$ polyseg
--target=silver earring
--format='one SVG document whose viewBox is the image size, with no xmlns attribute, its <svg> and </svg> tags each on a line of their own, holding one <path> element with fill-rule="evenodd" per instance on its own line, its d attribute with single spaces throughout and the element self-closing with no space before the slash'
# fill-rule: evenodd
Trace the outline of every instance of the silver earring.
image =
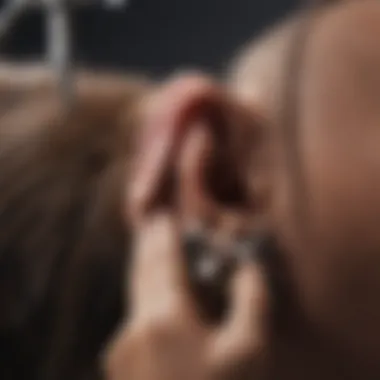
<svg viewBox="0 0 380 380">
<path fill-rule="evenodd" d="M 263 252 L 262 251 L 264 238 L 259 235 L 253 234 L 245 235 L 236 239 L 232 244 L 228 255 L 221 255 L 214 251 L 216 248 L 210 245 L 206 232 L 203 229 L 185 234 L 183 241 L 184 243 L 184 251 L 188 261 L 190 269 L 190 274 L 192 279 L 198 282 L 208 284 L 218 284 L 222 281 L 224 282 L 234 269 L 237 263 L 249 261 L 257 261 Z"/>
</svg>

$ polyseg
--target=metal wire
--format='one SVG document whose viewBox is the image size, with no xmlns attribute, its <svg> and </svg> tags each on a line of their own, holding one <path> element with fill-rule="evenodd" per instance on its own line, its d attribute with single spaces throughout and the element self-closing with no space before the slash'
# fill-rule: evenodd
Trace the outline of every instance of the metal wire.
<svg viewBox="0 0 380 380">
<path fill-rule="evenodd" d="M 64 103 L 68 107 L 70 107 L 74 101 L 75 93 L 74 89 L 75 81 L 73 77 L 72 64 L 71 28 L 70 7 L 67 0 L 55 0 L 47 2 L 47 18 L 46 16 L 47 28 L 46 32 L 47 36 L 47 57 L 57 79 L 61 97 Z"/>
<path fill-rule="evenodd" d="M 72 76 L 72 61 L 71 36 L 70 7 L 69 0 L 9 0 L 4 7 L 0 14 L 0 42 L 2 42 L 13 29 L 20 17 L 32 7 L 40 7 L 46 11 L 47 57 L 49 63 L 53 70 L 64 105 L 69 106 L 72 104 L 74 96 L 74 82 Z"/>
<path fill-rule="evenodd" d="M 86 5 L 93 3 L 93 0 L 8 0 L 4 8 L 0 13 L 0 44 L 12 30 L 16 24 L 17 20 L 29 9 L 33 7 L 39 7 L 45 10 L 46 14 L 47 54 L 47 59 L 55 75 L 62 100 L 64 105 L 70 107 L 75 99 L 75 82 L 73 70 L 73 63 L 71 31 L 71 15 L 72 7 Z M 125 0 L 108 0 L 105 4 L 114 9 L 128 5 L 129 2 Z"/>
</svg>

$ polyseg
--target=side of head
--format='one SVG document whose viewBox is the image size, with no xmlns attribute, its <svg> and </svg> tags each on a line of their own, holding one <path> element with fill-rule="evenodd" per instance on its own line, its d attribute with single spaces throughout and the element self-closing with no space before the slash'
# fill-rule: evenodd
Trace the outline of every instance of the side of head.
<svg viewBox="0 0 380 380">
<path fill-rule="evenodd" d="M 380 245 L 378 230 L 380 221 L 379 172 L 379 111 L 380 91 L 379 78 L 380 52 L 378 41 L 380 18 L 380 5 L 377 1 L 339 2 L 313 13 L 307 29 L 300 28 L 290 22 L 277 31 L 277 45 L 284 37 L 288 46 L 298 40 L 286 34 L 293 28 L 294 36 L 307 30 L 304 47 L 300 58 L 295 82 L 284 76 L 287 72 L 283 64 L 289 51 L 281 46 L 251 48 L 237 66 L 238 75 L 232 87 L 237 96 L 254 109 L 258 104 L 269 121 L 268 127 L 272 132 L 273 162 L 270 209 L 271 221 L 292 269 L 292 276 L 303 312 L 318 331 L 361 360 L 375 363 L 380 341 L 380 332 L 377 326 L 380 311 L 377 300 L 380 289 L 379 275 Z M 297 129 L 294 142 L 284 138 L 284 124 L 290 122 L 281 119 L 281 100 L 285 103 L 283 83 L 292 86 L 298 86 L 294 92 L 295 115 L 292 130 Z M 302 220 L 295 220 L 297 205 L 302 202 Z M 288 152 L 295 152 L 298 163 L 295 168 Z M 272 56 L 266 66 L 265 49 L 270 49 Z M 301 177 L 302 187 L 295 185 L 299 169 Z M 277 67 L 278 61 L 271 61 L 276 55 L 280 55 L 281 67 Z M 274 96 L 268 100 L 268 92 Z"/>
</svg>

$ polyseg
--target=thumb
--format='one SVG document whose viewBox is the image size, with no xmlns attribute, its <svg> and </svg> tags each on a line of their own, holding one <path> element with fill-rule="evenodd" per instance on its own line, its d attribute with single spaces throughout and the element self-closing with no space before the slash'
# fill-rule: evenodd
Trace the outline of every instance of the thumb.
<svg viewBox="0 0 380 380">
<path fill-rule="evenodd" d="M 239 364 L 243 365 L 249 363 L 250 368 L 254 367 L 258 373 L 262 372 L 265 366 L 268 344 L 268 329 L 270 313 L 269 300 L 269 291 L 266 283 L 264 271 L 258 263 L 244 262 L 237 270 L 232 280 L 231 287 L 231 305 L 230 310 L 223 324 L 218 328 L 213 337 L 211 347 L 211 359 L 216 368 L 219 367 L 228 372 L 228 368 L 235 368 Z"/>
</svg>

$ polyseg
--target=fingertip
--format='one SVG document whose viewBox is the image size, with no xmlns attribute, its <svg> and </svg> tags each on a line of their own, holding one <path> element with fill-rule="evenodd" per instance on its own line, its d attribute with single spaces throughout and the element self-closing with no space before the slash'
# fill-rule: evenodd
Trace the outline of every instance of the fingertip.
<svg viewBox="0 0 380 380">
<path fill-rule="evenodd" d="M 176 230 L 176 225 L 173 219 L 173 216 L 168 212 L 162 211 L 158 211 L 147 215 L 141 220 L 139 228 L 137 230 L 137 234 L 139 238 L 153 243 L 157 244 L 166 240 L 169 235 L 173 235 Z"/>
<path fill-rule="evenodd" d="M 263 268 L 257 263 L 248 262 L 240 265 L 237 269 L 232 279 L 230 295 L 231 299 L 229 312 L 224 323 L 224 328 L 233 332 L 237 339 L 250 336 L 254 341 L 264 339 L 267 329 L 268 319 L 270 311 L 270 302 L 268 288 Z"/>
<path fill-rule="evenodd" d="M 259 263 L 250 262 L 246 262 L 238 266 L 232 280 L 232 295 L 239 303 L 240 299 L 243 307 L 247 301 L 247 308 L 252 302 L 256 307 L 264 304 L 267 299 L 267 289 L 264 270 Z"/>
</svg>

